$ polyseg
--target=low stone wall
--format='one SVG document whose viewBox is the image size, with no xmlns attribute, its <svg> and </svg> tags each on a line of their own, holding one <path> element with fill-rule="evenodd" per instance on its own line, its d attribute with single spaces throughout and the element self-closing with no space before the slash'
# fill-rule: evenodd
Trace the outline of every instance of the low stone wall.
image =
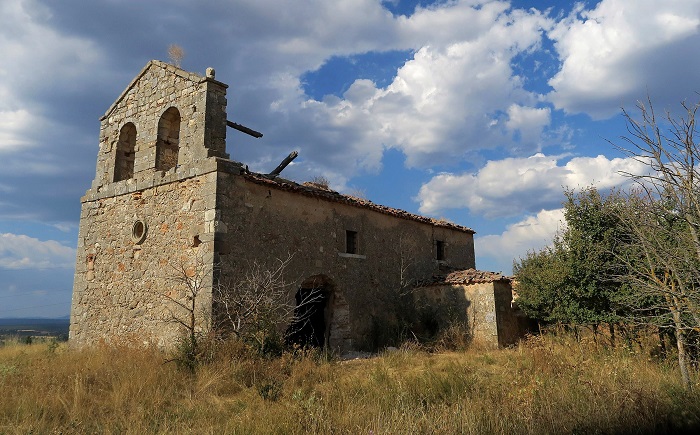
<svg viewBox="0 0 700 435">
<path fill-rule="evenodd" d="M 515 309 L 511 307 L 512 293 L 509 281 L 495 281 L 489 282 L 466 284 L 440 284 L 417 288 L 414 293 L 416 308 L 422 321 L 422 327 L 429 333 L 448 327 L 452 323 L 456 322 L 467 325 L 475 343 L 495 348 L 508 346 L 516 343 L 525 334 L 524 321 Z"/>
</svg>

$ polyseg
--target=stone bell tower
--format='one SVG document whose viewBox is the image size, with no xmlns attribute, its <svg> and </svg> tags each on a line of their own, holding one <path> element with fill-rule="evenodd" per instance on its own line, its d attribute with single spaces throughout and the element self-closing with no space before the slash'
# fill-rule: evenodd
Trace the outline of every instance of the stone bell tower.
<svg viewBox="0 0 700 435">
<path fill-rule="evenodd" d="M 82 202 L 70 326 L 70 340 L 79 345 L 117 338 L 150 342 L 163 345 L 178 335 L 177 323 L 172 321 L 176 304 L 167 302 L 184 301 L 186 297 L 170 281 L 180 260 L 199 258 L 205 270 L 199 272 L 207 278 L 198 302 L 204 315 L 199 318 L 205 323 L 211 308 L 211 285 L 214 248 L 217 158 L 227 159 L 226 146 L 226 84 L 216 81 L 214 69 L 208 68 L 204 77 L 154 59 L 144 67 L 101 118 L 99 145 L 95 177 Z"/>
</svg>

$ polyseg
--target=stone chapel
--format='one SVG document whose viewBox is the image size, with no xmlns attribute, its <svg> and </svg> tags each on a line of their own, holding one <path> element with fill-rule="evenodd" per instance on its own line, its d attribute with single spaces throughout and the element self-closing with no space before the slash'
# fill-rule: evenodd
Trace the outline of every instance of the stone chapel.
<svg viewBox="0 0 700 435">
<path fill-rule="evenodd" d="M 241 280 L 252 263 L 265 266 L 281 259 L 290 259 L 284 271 L 286 281 L 294 284 L 288 295 L 292 304 L 302 290 L 312 288 L 320 292 L 313 336 L 314 342 L 337 352 L 386 346 L 386 331 L 398 327 L 403 314 L 395 300 L 408 283 L 428 283 L 415 290 L 415 301 L 438 305 L 445 302 L 464 311 L 463 317 L 473 324 L 475 336 L 495 345 L 506 345 L 516 340 L 509 279 L 498 274 L 452 273 L 475 268 L 473 229 L 383 206 L 308 183 L 298 184 L 276 175 L 251 173 L 244 164 L 230 159 L 227 150 L 227 126 L 240 126 L 227 120 L 227 85 L 217 80 L 211 67 L 202 76 L 159 61 L 150 61 L 102 116 L 95 178 L 82 200 L 70 326 L 70 341 L 79 346 L 120 339 L 133 340 L 168 348 L 182 334 L 181 325 L 172 321 L 173 300 L 186 301 L 186 292 L 172 281 L 173 265 L 201 262 L 202 290 L 196 299 L 199 329 L 206 331 L 217 314 L 212 290 L 219 280 Z M 478 291 L 469 290 L 472 284 L 480 286 Z"/>
</svg>

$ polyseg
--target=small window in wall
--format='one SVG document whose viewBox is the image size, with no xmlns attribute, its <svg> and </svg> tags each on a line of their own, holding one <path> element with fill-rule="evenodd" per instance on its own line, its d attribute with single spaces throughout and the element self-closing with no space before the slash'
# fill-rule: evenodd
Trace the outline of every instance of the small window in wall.
<svg viewBox="0 0 700 435">
<path fill-rule="evenodd" d="M 136 141 L 136 128 L 134 124 L 129 122 L 121 128 L 117 145 L 115 161 L 114 176 L 114 182 L 120 181 L 133 178 L 134 172 L 135 145 Z"/>
<path fill-rule="evenodd" d="M 346 230 L 346 253 L 353 254 L 358 254 L 358 248 L 357 231 Z"/>
<path fill-rule="evenodd" d="M 436 260 L 440 261 L 444 261 L 445 259 L 445 242 L 440 240 L 436 240 Z"/>
<path fill-rule="evenodd" d="M 145 240 L 147 232 L 147 227 L 145 222 L 141 220 L 136 220 L 132 227 L 132 240 L 135 244 L 140 245 Z"/>
<path fill-rule="evenodd" d="M 159 120 L 156 147 L 156 155 L 155 170 L 166 171 L 177 166 L 178 162 L 180 125 L 181 118 L 177 108 L 171 107 L 165 111 Z"/>
</svg>

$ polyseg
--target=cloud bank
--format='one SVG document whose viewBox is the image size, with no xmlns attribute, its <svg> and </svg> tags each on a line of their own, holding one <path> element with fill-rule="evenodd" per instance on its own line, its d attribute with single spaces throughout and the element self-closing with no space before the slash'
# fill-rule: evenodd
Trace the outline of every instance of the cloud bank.
<svg viewBox="0 0 700 435">
<path fill-rule="evenodd" d="M 563 156 L 549 156 L 539 153 L 527 158 L 508 158 L 496 161 L 490 161 L 476 173 L 466 173 L 458 174 L 444 173 L 436 176 L 422 186 L 416 199 L 420 202 L 420 212 L 433 215 L 443 210 L 465 208 L 472 213 L 490 218 L 515 216 L 524 212 L 533 213 L 543 209 L 551 209 L 559 207 L 563 199 L 563 189 L 593 186 L 603 190 L 627 185 L 632 181 L 623 173 L 640 174 L 647 170 L 647 166 L 631 158 L 617 158 L 609 159 L 601 154 L 596 157 L 575 157 L 560 165 Z"/>
<path fill-rule="evenodd" d="M 501 234 L 493 235 L 487 235 L 475 238 L 475 249 L 479 254 L 480 258 L 489 260 L 490 264 L 495 264 L 500 271 L 506 274 L 512 274 L 512 261 L 524 258 L 528 251 L 537 251 L 551 244 L 556 233 L 564 228 L 564 213 L 562 208 L 553 210 L 543 210 L 522 220 L 508 226 Z M 482 267 L 477 263 L 477 268 Z"/>
<path fill-rule="evenodd" d="M 8 233 L 0 234 L 0 270 L 35 269 L 39 270 L 44 269 L 72 269 L 75 265 L 75 257 L 76 253 L 75 249 L 62 245 L 54 240 L 43 241 L 24 235 L 20 235 Z"/>
<path fill-rule="evenodd" d="M 660 2 L 648 0 L 630 2 L 625 0 L 602 0 L 593 10 L 585 10 L 580 3 L 569 16 L 558 22 L 548 35 L 554 42 L 562 67 L 548 82 L 554 89 L 548 96 L 557 108 L 570 113 L 585 113 L 597 119 L 606 118 L 618 113 L 620 105 L 628 106 L 643 98 L 647 91 L 662 105 L 674 104 L 692 95 L 697 89 L 697 76 L 687 70 L 699 70 L 700 60 L 694 53 L 700 44 L 700 4 L 696 1 L 673 0 Z"/>
</svg>

